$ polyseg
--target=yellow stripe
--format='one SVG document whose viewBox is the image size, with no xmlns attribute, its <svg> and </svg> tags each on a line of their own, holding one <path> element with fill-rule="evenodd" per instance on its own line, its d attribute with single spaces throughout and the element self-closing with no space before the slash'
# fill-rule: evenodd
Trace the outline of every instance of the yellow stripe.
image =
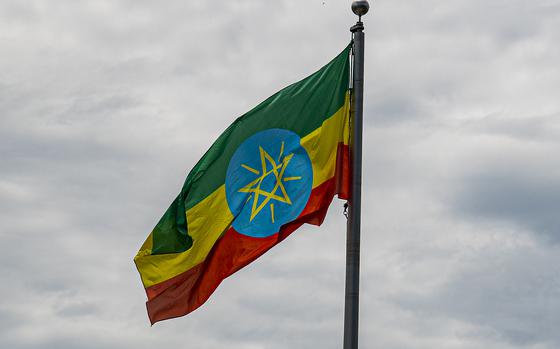
<svg viewBox="0 0 560 349">
<path fill-rule="evenodd" d="M 227 203 L 224 184 L 215 191 L 195 206 L 187 211 L 188 233 L 193 238 L 193 246 L 188 250 L 181 253 L 171 254 L 149 255 L 151 252 L 151 241 L 148 246 L 148 240 L 151 240 L 150 236 L 135 258 L 136 265 L 141 274 L 143 283 L 146 288 L 176 276 L 198 264 L 204 261 L 204 260 L 219 237 L 228 229 L 233 219 Z"/>
<path fill-rule="evenodd" d="M 135 258 L 135 260 L 140 257 L 150 255 L 152 251 L 153 245 L 153 235 L 151 232 L 148 237 L 141 247 Z"/>
<path fill-rule="evenodd" d="M 148 237 L 135 258 L 136 265 L 141 275 L 143 283 L 146 288 L 167 280 L 182 273 L 204 261 L 214 244 L 229 227 L 233 219 L 226 200 L 225 185 L 222 185 L 206 198 L 187 211 L 188 232 L 193 240 L 193 246 L 185 252 L 159 255 L 151 255 L 152 245 L 152 233 Z M 312 162 L 313 172 L 313 189 L 334 176 L 336 167 L 336 150 L 339 142 L 348 144 L 349 134 L 348 114 L 349 108 L 349 100 L 347 96 L 344 106 L 321 124 L 323 125 L 301 139 L 301 143 L 308 153 Z"/>
<path fill-rule="evenodd" d="M 313 189 L 334 176 L 336 168 L 337 145 L 341 142 L 348 145 L 349 139 L 349 96 L 347 95 L 344 106 L 339 109 L 335 114 L 323 122 L 323 125 L 301 139 L 301 145 L 305 148 L 309 155 L 312 163 L 313 171 Z"/>
</svg>

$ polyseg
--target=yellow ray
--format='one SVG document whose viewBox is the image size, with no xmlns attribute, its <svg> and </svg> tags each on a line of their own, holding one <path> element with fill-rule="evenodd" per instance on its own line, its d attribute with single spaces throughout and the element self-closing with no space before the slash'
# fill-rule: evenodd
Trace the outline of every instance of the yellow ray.
<svg viewBox="0 0 560 349">
<path fill-rule="evenodd" d="M 302 177 L 300 176 L 296 176 L 292 177 L 285 177 L 283 180 L 284 182 L 296 180 L 301 180 Z"/>
<path fill-rule="evenodd" d="M 259 171 L 247 165 L 243 164 L 241 164 L 242 167 L 250 171 L 251 172 L 256 174 L 259 175 L 260 173 Z"/>
<path fill-rule="evenodd" d="M 281 146 L 280 153 L 278 157 L 278 162 L 280 162 L 282 156 L 284 151 L 284 141 L 282 141 Z"/>
</svg>

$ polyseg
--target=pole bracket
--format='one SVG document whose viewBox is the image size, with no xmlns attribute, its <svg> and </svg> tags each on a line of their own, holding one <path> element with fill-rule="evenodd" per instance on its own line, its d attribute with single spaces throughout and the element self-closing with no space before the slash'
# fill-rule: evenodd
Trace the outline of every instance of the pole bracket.
<svg viewBox="0 0 560 349">
<path fill-rule="evenodd" d="M 358 31 L 362 31 L 364 30 L 364 26 L 363 22 L 359 21 L 354 25 L 350 28 L 350 30 L 353 34 L 354 33 Z"/>
</svg>

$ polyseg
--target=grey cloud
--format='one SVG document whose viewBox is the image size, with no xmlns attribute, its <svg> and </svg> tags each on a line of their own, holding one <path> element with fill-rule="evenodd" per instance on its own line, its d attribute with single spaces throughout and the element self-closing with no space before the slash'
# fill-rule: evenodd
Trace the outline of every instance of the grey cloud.
<svg viewBox="0 0 560 349">
<path fill-rule="evenodd" d="M 480 328 L 492 329 L 496 333 L 488 335 L 504 339 L 516 346 L 522 347 L 540 344 L 547 347 L 558 341 L 558 334 L 554 325 L 560 320 L 556 310 L 560 305 L 558 299 L 560 288 L 560 276 L 556 270 L 546 266 L 558 263 L 557 250 L 551 250 L 545 253 L 529 245 L 510 248 L 504 247 L 499 251 L 486 251 L 478 256 L 482 263 L 478 266 L 465 267 L 445 284 L 435 293 L 421 297 L 404 294 L 395 300 L 400 306 L 417 311 L 419 315 L 430 317 L 436 316 L 468 322 Z M 520 254 L 524 258 L 517 258 Z"/>
<path fill-rule="evenodd" d="M 465 135 L 476 136 L 477 140 L 468 152 L 468 164 L 463 171 L 453 182 L 453 187 L 449 189 L 452 193 L 447 196 L 449 207 L 459 218 L 466 218 L 472 221 L 489 222 L 508 225 L 532 232 L 543 243 L 558 243 L 560 236 L 560 222 L 558 213 L 560 209 L 560 182 L 557 177 L 560 172 L 560 163 L 555 155 L 559 149 L 558 137 L 560 130 L 557 115 L 511 115 L 506 112 L 458 122 L 456 128 Z"/>
<path fill-rule="evenodd" d="M 458 198 L 456 209 L 473 217 L 503 220 L 515 223 L 525 227 L 544 237 L 548 241 L 555 243 L 560 242 L 560 188 L 560 182 L 555 178 L 544 179 L 540 178 L 522 177 L 514 171 L 509 172 L 495 173 L 491 172 L 467 179 Z"/>
<path fill-rule="evenodd" d="M 13 310 L 7 309 L 0 309 L 0 333 L 5 333 L 9 332 L 15 328 L 22 326 L 25 322 L 25 316 Z"/>
<path fill-rule="evenodd" d="M 464 126 L 469 129 L 484 133 L 491 135 L 502 135 L 528 142 L 541 142 L 545 141 L 555 143 L 560 139 L 560 114 L 557 112 L 547 115 L 533 115 L 517 116 L 505 115 L 501 113 L 496 115 L 489 115 L 481 119 L 474 121 L 466 121 Z"/>
<path fill-rule="evenodd" d="M 99 313 L 96 305 L 83 302 L 76 302 L 76 303 L 61 305 L 57 311 L 57 314 L 63 317 L 78 317 L 95 315 Z"/>
<path fill-rule="evenodd" d="M 371 95 L 369 96 L 373 102 L 368 102 L 368 111 L 367 120 L 371 123 L 380 126 L 388 125 L 405 121 L 419 120 L 418 118 L 426 117 L 426 113 L 425 109 L 422 105 L 422 102 L 417 100 L 412 96 L 404 98 L 397 93 L 392 94 L 385 91 L 380 91 L 378 95 Z"/>
</svg>

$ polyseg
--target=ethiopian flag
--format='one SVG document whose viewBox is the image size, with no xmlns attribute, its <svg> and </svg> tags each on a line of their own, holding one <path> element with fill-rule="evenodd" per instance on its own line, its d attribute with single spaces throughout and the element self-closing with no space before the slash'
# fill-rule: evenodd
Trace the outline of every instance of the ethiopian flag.
<svg viewBox="0 0 560 349">
<path fill-rule="evenodd" d="M 148 297 L 147 308 L 151 323 L 184 315 L 200 307 L 224 279 L 254 260 L 289 235 L 304 223 L 320 225 L 334 196 L 348 200 L 350 182 L 349 165 L 349 61 L 350 45 L 333 60 L 314 74 L 281 90 L 236 120 L 226 129 L 189 173 L 182 189 L 148 237 L 134 259 Z"/>
</svg>

